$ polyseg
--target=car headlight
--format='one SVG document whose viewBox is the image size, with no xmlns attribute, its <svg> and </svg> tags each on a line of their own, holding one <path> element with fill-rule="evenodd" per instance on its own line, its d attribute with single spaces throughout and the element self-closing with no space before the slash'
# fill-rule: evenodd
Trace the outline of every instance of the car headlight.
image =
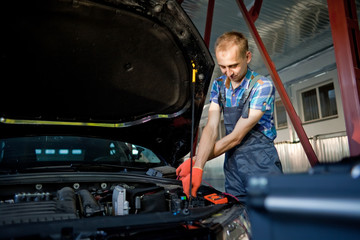
<svg viewBox="0 0 360 240">
<path fill-rule="evenodd" d="M 250 238 L 250 224 L 247 218 L 246 220 L 243 215 L 240 215 L 240 216 L 236 218 L 226 225 L 223 230 L 221 234 L 222 235 L 217 237 L 221 239 L 231 240 L 236 239 L 245 240 L 249 240 Z"/>
<path fill-rule="evenodd" d="M 216 235 L 216 239 L 220 239 L 231 240 L 237 239 L 246 240 L 251 239 L 250 225 L 250 221 L 246 210 L 243 204 L 238 205 L 234 205 L 233 207 L 224 210 L 212 216 L 212 217 L 202 221 L 203 224 L 208 225 L 221 225 L 221 231 L 218 231 Z"/>
</svg>

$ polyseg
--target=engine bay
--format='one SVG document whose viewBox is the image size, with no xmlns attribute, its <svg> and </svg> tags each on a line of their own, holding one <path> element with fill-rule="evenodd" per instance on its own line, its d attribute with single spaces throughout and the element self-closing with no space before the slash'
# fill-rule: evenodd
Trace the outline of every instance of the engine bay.
<svg viewBox="0 0 360 240">
<path fill-rule="evenodd" d="M 100 182 L 96 183 L 76 182 L 71 183 L 57 184 L 24 184 L 13 186 L 3 186 L 0 196 L 0 226 L 22 223 L 32 223 L 76 219 L 89 218 L 97 216 L 119 216 L 161 212 L 170 212 L 174 215 L 182 214 L 186 214 L 188 208 L 198 208 L 216 204 L 213 196 L 208 197 L 209 193 L 215 194 L 207 189 L 205 189 L 206 195 L 199 192 L 198 197 L 189 201 L 183 192 L 181 187 L 177 185 L 129 182 L 124 183 L 112 182 Z"/>
</svg>

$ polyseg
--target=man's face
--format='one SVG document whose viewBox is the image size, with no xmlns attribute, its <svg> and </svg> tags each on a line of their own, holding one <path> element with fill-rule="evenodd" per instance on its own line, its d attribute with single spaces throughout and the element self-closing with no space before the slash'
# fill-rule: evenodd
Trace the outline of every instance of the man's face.
<svg viewBox="0 0 360 240">
<path fill-rule="evenodd" d="M 247 66 L 248 64 L 251 60 L 251 53 L 248 51 L 245 56 L 240 56 L 238 48 L 238 46 L 234 45 L 223 50 L 216 49 L 216 56 L 218 64 L 223 74 L 225 74 L 231 81 L 232 82 L 238 86 L 245 76 L 247 71 Z"/>
</svg>

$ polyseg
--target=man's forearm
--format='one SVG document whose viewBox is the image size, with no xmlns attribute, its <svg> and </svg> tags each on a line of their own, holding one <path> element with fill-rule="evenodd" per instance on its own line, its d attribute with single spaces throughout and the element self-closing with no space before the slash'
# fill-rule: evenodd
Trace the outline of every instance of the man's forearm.
<svg viewBox="0 0 360 240">
<path fill-rule="evenodd" d="M 248 132 L 252 129 L 253 125 L 251 124 L 252 125 L 243 126 L 245 127 L 240 130 L 238 135 L 236 135 L 236 131 L 226 136 L 215 143 L 212 153 L 209 155 L 209 159 L 215 158 L 226 152 L 241 143 L 242 140 Z"/>
<path fill-rule="evenodd" d="M 244 118 L 240 118 L 236 124 L 236 125 L 233 131 L 228 135 L 218 141 L 214 144 L 213 152 L 209 155 L 209 159 L 215 158 L 215 157 L 219 156 L 224 153 L 241 143 L 241 142 L 246 135 L 256 124 L 260 119 L 263 114 L 263 112 L 259 110 L 251 110 L 251 116 L 249 113 L 249 117 L 245 119 Z"/>
<path fill-rule="evenodd" d="M 214 129 L 208 126 L 206 126 L 202 134 L 199 144 L 198 148 L 198 152 L 196 156 L 196 161 L 194 166 L 199 167 L 203 169 L 208 159 L 211 159 L 210 156 L 212 154 L 217 136 L 217 129 L 218 128 Z"/>
</svg>

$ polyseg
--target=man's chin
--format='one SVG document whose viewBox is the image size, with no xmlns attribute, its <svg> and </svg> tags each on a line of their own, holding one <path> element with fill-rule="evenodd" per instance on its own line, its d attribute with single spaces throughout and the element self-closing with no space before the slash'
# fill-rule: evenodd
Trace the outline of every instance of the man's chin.
<svg viewBox="0 0 360 240">
<path fill-rule="evenodd" d="M 242 80 L 242 78 L 237 76 L 232 77 L 228 78 L 233 82 L 241 82 Z"/>
</svg>

